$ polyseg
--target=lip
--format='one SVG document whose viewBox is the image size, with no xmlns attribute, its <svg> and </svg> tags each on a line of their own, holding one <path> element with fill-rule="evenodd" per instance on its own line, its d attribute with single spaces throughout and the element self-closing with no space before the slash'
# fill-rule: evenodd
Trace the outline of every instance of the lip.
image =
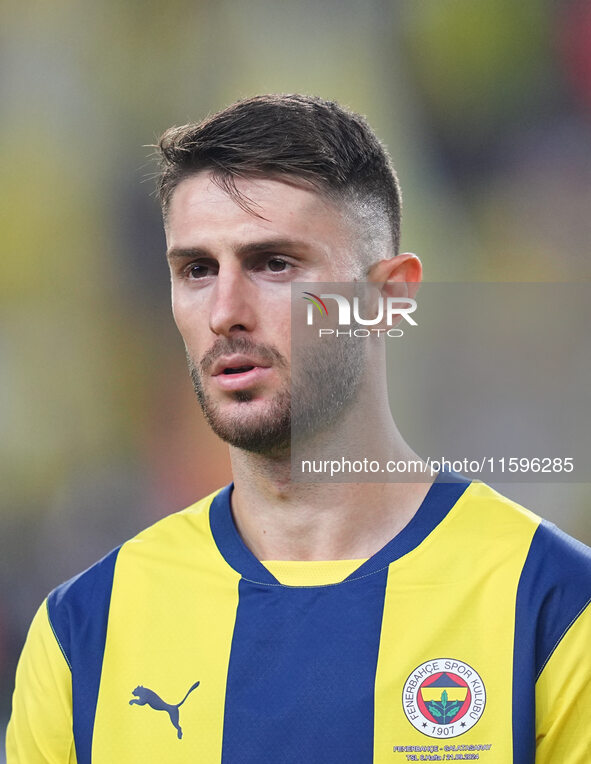
<svg viewBox="0 0 591 764">
<path fill-rule="evenodd" d="M 271 367 L 254 366 L 248 371 L 229 374 L 219 373 L 213 376 L 214 381 L 222 390 L 233 391 L 246 388 L 263 382 L 269 375 L 272 371 Z"/>
<path fill-rule="evenodd" d="M 271 372 L 271 367 L 256 359 L 245 355 L 235 354 L 228 356 L 223 356 L 214 364 L 211 374 L 218 386 L 223 389 L 231 391 L 241 389 L 258 383 L 264 380 L 267 375 Z M 248 366 L 253 367 L 246 371 L 232 373 L 228 374 L 224 373 L 224 369 L 231 368 L 245 367 Z"/>
<path fill-rule="evenodd" d="M 217 376 L 224 373 L 224 370 L 228 368 L 235 368 L 249 366 L 261 368 L 266 368 L 270 365 L 260 361 L 258 359 L 241 354 L 231 354 L 233 355 L 223 356 L 214 364 L 211 372 L 212 376 Z"/>
</svg>

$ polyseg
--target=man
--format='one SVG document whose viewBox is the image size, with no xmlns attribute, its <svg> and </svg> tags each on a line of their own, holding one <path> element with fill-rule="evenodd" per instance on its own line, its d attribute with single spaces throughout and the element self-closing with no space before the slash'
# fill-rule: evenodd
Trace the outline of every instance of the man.
<svg viewBox="0 0 591 764">
<path fill-rule="evenodd" d="M 234 484 L 155 524 L 52 593 L 34 618 L 19 666 L 7 747 L 9 762 L 227 762 L 231 764 L 295 762 L 387 762 L 479 759 L 490 764 L 591 761 L 590 550 L 483 485 L 450 473 L 419 483 L 304 483 L 290 480 L 291 435 L 296 423 L 303 444 L 346 443 L 350 432 L 377 443 L 395 460 L 419 460 L 396 430 L 386 400 L 384 342 L 374 338 L 364 345 L 331 343 L 308 351 L 291 386 L 290 301 L 292 283 L 369 282 L 373 296 L 413 299 L 422 272 L 415 255 L 398 254 L 400 199 L 397 181 L 386 152 L 364 120 L 333 103 L 302 96 L 265 96 L 240 102 L 198 124 L 168 130 L 159 143 L 163 166 L 159 184 L 171 274 L 174 318 L 183 338 L 196 395 L 213 430 L 230 445 Z M 329 375 L 329 391 L 312 385 Z"/>
</svg>

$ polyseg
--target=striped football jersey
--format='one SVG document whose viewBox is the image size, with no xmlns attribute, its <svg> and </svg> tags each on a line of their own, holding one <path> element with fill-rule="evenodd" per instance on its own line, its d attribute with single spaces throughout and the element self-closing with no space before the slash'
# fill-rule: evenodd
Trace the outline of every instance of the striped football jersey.
<svg viewBox="0 0 591 764">
<path fill-rule="evenodd" d="M 12 715 L 7 734 L 7 764 L 114 764 L 178 763 L 223 764 L 401 764 L 408 761 L 480 761 L 486 764 L 580 764 L 591 759 L 591 550 L 482 483 L 456 477 L 436 480 L 409 525 L 368 560 L 263 564 L 246 548 L 232 520 L 231 485 L 185 510 L 162 519 L 50 594 L 33 621 L 19 664 Z"/>
</svg>

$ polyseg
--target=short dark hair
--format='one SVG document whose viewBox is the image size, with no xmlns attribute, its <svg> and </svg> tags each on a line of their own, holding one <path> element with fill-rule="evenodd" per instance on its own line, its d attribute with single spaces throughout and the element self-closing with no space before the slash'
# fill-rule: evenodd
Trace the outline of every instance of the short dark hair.
<svg viewBox="0 0 591 764">
<path fill-rule="evenodd" d="M 205 169 L 213 171 L 213 180 L 225 190 L 243 207 L 250 209 L 236 187 L 235 178 L 258 176 L 266 177 L 283 175 L 306 180 L 335 201 L 353 201 L 378 210 L 387 217 L 392 237 L 394 254 L 398 253 L 400 234 L 401 196 L 397 177 L 387 151 L 364 118 L 334 102 L 311 96 L 293 94 L 289 95 L 263 95 L 239 101 L 199 122 L 171 128 L 164 132 L 157 145 L 160 158 L 160 171 L 158 179 L 158 194 L 165 219 L 173 191 L 183 179 Z"/>
</svg>

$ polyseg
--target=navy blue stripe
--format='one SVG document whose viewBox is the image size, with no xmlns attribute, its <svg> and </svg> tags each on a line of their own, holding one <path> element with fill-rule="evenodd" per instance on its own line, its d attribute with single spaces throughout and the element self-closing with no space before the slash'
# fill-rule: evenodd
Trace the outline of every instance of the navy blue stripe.
<svg viewBox="0 0 591 764">
<path fill-rule="evenodd" d="M 407 526 L 393 539 L 350 575 L 350 579 L 370 574 L 380 570 L 418 546 L 435 528 L 445 517 L 470 484 L 469 480 L 456 473 L 448 471 L 438 474 L 421 505 Z M 242 541 L 233 521 L 231 507 L 232 483 L 220 491 L 213 500 L 210 510 L 210 524 L 212 533 L 219 550 L 229 564 L 245 578 L 251 581 L 278 585 L 277 581 L 267 568 L 254 556 Z"/>
<path fill-rule="evenodd" d="M 211 531 L 219 550 L 229 565 L 242 575 L 245 579 L 271 584 L 278 584 L 277 580 L 246 546 L 242 540 L 234 524 L 231 508 L 231 494 L 234 486 L 232 482 L 220 491 L 214 499 L 211 505 L 209 514 Z"/>
<path fill-rule="evenodd" d="M 564 533 L 548 522 L 542 521 L 533 537 L 517 590 L 513 679 L 513 732 L 515 764 L 533 764 L 535 757 L 535 682 L 563 636 L 591 599 L 591 549 Z"/>
<path fill-rule="evenodd" d="M 222 759 L 223 764 L 299 764 L 306 762 L 373 762 L 374 688 L 387 575 L 386 570 L 366 578 L 322 587 L 284 587 L 252 583 L 243 579 L 239 585 L 239 599 L 227 680 Z"/>
<path fill-rule="evenodd" d="M 73 723 L 76 752 L 78 764 L 91 764 L 92 739 L 106 637 L 107 624 L 115 565 L 119 549 L 118 547 L 90 568 L 57 588 L 49 595 L 47 603 L 49 619 L 56 638 L 72 671 Z"/>
</svg>

